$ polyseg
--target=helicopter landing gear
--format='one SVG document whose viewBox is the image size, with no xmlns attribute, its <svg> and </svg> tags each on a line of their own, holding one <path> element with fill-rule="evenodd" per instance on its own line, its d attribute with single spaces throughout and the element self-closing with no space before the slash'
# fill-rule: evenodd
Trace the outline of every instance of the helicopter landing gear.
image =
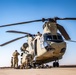
<svg viewBox="0 0 76 75">
<path fill-rule="evenodd" d="M 33 63 L 33 66 L 32 67 L 36 69 L 44 68 L 44 65 L 42 64 L 37 63 Z"/>
<path fill-rule="evenodd" d="M 54 63 L 53 61 L 53 67 L 59 67 L 59 62 L 55 61 Z"/>
</svg>

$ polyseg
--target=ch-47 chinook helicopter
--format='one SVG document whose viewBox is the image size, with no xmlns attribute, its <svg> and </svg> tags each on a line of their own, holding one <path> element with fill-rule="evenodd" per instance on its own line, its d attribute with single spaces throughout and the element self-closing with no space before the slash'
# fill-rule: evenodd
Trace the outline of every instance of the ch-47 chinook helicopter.
<svg viewBox="0 0 76 75">
<path fill-rule="evenodd" d="M 33 63 L 34 61 L 34 65 L 37 64 L 39 65 L 40 63 L 40 65 L 44 63 L 48 63 L 49 62 L 54 61 L 53 63 L 53 67 L 59 67 L 59 63 L 58 60 L 62 59 L 62 57 L 64 54 L 66 50 L 66 43 L 63 39 L 64 36 L 65 40 L 73 42 L 76 42 L 76 41 L 72 41 L 70 37 L 64 28 L 64 27 L 58 24 L 57 25 L 57 20 L 76 20 L 76 18 L 60 18 L 56 17 L 54 18 L 46 18 L 48 19 L 42 18 L 44 19 L 30 21 L 17 23 L 4 25 L 0 26 L 0 28 L 4 27 L 17 25 L 21 24 L 25 24 L 35 22 L 42 22 L 40 21 L 44 22 L 43 28 L 43 32 L 42 34 L 38 32 L 38 34 L 33 34 L 25 32 L 12 30 L 7 31 L 7 32 L 12 33 L 16 33 L 25 34 L 25 36 L 20 37 L 7 42 L 0 45 L 1 46 L 3 46 L 10 43 L 23 38 L 27 37 L 28 40 L 26 44 L 25 42 L 21 48 L 22 52 L 23 50 L 22 60 L 22 64 L 24 63 L 26 59 L 25 59 L 26 57 L 31 55 L 31 57 L 32 61 L 29 61 Z M 60 33 L 58 31 L 59 29 Z"/>
</svg>

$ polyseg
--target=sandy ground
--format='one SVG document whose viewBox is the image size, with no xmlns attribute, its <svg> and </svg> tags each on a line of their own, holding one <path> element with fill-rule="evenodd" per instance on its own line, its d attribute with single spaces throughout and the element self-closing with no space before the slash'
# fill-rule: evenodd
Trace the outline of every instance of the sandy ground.
<svg viewBox="0 0 76 75">
<path fill-rule="evenodd" d="M 51 68 L 49 69 L 0 69 L 0 75 L 76 75 L 76 68 Z"/>
</svg>

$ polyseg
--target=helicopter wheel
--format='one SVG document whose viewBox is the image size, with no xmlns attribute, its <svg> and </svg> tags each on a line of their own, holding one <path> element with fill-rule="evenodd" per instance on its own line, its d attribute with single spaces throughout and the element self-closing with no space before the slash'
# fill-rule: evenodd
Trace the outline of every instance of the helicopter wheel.
<svg viewBox="0 0 76 75">
<path fill-rule="evenodd" d="M 34 63 L 33 62 L 32 68 L 38 69 L 42 68 L 41 65 L 42 64 Z"/>
<path fill-rule="evenodd" d="M 57 67 L 59 67 L 59 63 L 57 61 Z"/>
<path fill-rule="evenodd" d="M 53 67 L 59 67 L 59 63 L 55 61 L 53 64 Z"/>
</svg>

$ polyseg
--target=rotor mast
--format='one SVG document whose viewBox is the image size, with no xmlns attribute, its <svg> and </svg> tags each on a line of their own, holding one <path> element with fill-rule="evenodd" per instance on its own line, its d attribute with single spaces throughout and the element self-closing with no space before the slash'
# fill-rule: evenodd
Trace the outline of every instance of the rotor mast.
<svg viewBox="0 0 76 75">
<path fill-rule="evenodd" d="M 43 26 L 43 34 L 47 33 L 51 33 L 52 35 L 56 35 L 57 33 L 57 27 L 56 22 L 52 22 L 48 21 L 49 22 L 45 22 L 45 24 Z"/>
</svg>

